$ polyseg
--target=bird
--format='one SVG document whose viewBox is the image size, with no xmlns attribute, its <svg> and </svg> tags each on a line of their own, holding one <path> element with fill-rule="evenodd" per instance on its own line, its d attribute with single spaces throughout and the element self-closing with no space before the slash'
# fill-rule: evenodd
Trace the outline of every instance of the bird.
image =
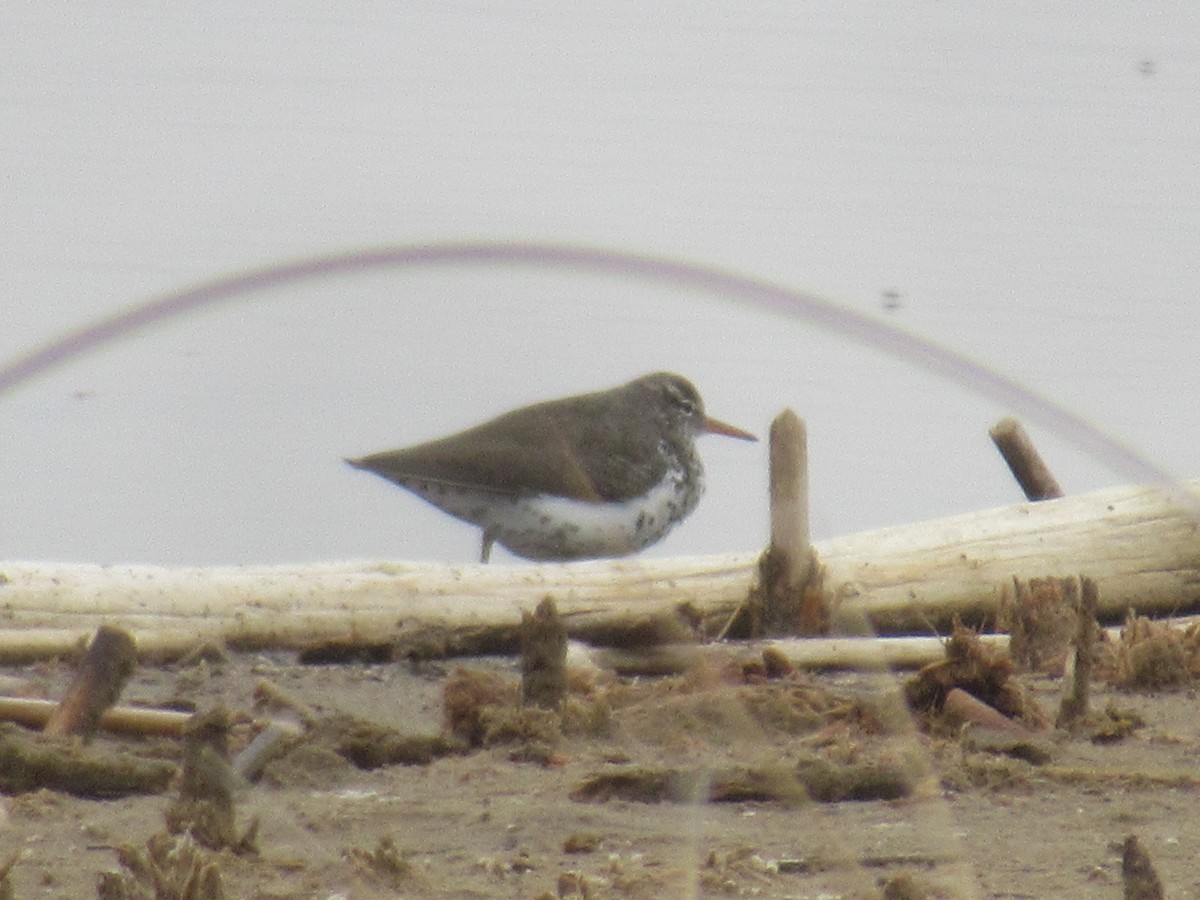
<svg viewBox="0 0 1200 900">
<path fill-rule="evenodd" d="M 480 561 L 486 563 L 496 542 L 517 556 L 536 561 L 559 561 L 627 556 L 657 542 L 695 509 L 705 489 L 704 469 L 694 441 L 700 434 L 713 433 L 748 441 L 758 440 L 753 434 L 708 416 L 699 392 L 689 380 L 675 373 L 655 372 L 609 389 L 519 407 L 465 431 L 424 443 L 345 460 L 350 466 L 373 473 L 407 489 L 447 514 L 482 528 Z"/>
</svg>

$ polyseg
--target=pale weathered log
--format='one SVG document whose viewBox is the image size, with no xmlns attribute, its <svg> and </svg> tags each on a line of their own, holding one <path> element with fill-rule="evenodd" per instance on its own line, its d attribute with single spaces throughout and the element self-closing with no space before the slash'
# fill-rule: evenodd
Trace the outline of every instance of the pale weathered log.
<svg viewBox="0 0 1200 900">
<path fill-rule="evenodd" d="M 336 640 L 377 643 L 415 632 L 460 629 L 507 629 L 515 635 L 523 611 L 532 610 L 543 597 L 553 596 L 571 635 L 659 633 L 676 640 L 689 628 L 700 634 L 715 633 L 747 594 L 753 575 L 751 556 L 745 555 L 652 561 L 638 559 L 551 565 L 447 565 L 428 563 L 342 563 L 309 565 L 194 568 L 24 563 L 0 563 L 0 632 L 14 647 L 14 656 L 33 656 L 20 638 L 25 629 L 53 629 L 36 633 L 38 646 L 71 649 L 101 622 L 121 627 L 133 633 L 141 649 L 145 633 L 161 630 L 188 648 L 204 640 L 223 640 L 233 648 L 296 647 Z"/>
<path fill-rule="evenodd" d="M 717 667 L 749 663 L 762 658 L 765 652 L 777 653 L 793 667 L 808 670 L 840 670 L 877 671 L 917 669 L 945 658 L 946 638 L 924 636 L 886 637 L 825 637 L 782 639 L 702 644 L 677 644 L 631 648 L 592 648 L 587 654 L 588 662 L 621 675 L 657 675 L 680 674 L 701 666 Z M 982 645 L 1004 652 L 1011 646 L 1008 634 L 985 633 L 977 636 Z M 1160 624 L 1182 630 L 1200 623 L 1200 617 L 1191 616 L 1159 620 Z M 1103 629 L 1104 639 L 1114 644 L 1120 643 L 1123 625 Z"/>
<path fill-rule="evenodd" d="M 599 666 L 622 675 L 656 675 L 679 674 L 703 665 L 712 667 L 748 663 L 761 658 L 764 651 L 778 652 L 793 667 L 809 670 L 843 670 L 878 671 L 914 669 L 945 658 L 945 640 L 938 637 L 848 637 L 838 638 L 818 637 L 697 645 L 667 645 L 659 647 L 620 649 L 605 648 L 593 650 L 589 658 Z M 1009 640 L 1007 635 L 984 634 L 979 639 L 988 646 L 1007 648 Z"/>
<path fill-rule="evenodd" d="M 84 625 L 72 627 L 28 627 L 14 628 L 7 626 L 0 628 L 0 664 L 20 664 L 52 658 L 82 658 L 94 628 Z M 204 639 L 195 629 L 173 629 L 162 625 L 161 616 L 157 620 L 142 630 L 128 629 L 135 638 L 139 659 L 153 661 L 167 661 L 179 659 L 196 649 Z M 222 630 L 210 629 L 205 633 L 215 640 L 219 640 Z M 101 615 L 92 617 L 93 622 L 103 621 L 107 618 Z"/>
<path fill-rule="evenodd" d="M 1099 618 L 1116 621 L 1132 608 L 1145 615 L 1166 615 L 1200 610 L 1200 482 L 1190 482 L 1186 489 L 1157 486 L 1123 487 L 1034 503 L 1027 503 L 908 526 L 897 526 L 816 544 L 835 605 L 835 632 L 921 633 L 933 625 L 941 630 L 955 616 L 977 624 L 994 620 L 998 601 L 1011 578 L 1088 576 L 1096 580 L 1100 593 Z"/>
<path fill-rule="evenodd" d="M 756 553 L 663 560 L 638 559 L 543 565 L 457 566 L 423 563 L 349 563 L 300 566 L 193 568 L 24 563 L 0 563 L 0 612 L 8 636 L 26 629 L 58 629 L 85 636 L 104 623 L 128 629 L 141 645 L 145 635 L 160 630 L 198 640 L 223 640 L 233 647 L 297 647 L 324 640 L 386 641 L 411 629 L 517 627 L 522 613 L 552 595 L 571 635 L 617 633 L 623 621 L 674 617 L 690 623 L 697 634 L 715 634 L 742 603 L 755 581 Z M 976 624 L 994 619 L 997 602 L 1012 578 L 1086 575 L 1099 584 L 1101 619 L 1120 619 L 1130 607 L 1150 615 L 1200 610 L 1200 485 L 1190 493 L 1159 487 L 1128 487 L 1008 507 L 818 542 L 815 547 L 823 566 L 824 588 L 833 601 L 834 632 L 845 634 L 946 632 L 954 615 Z"/>
</svg>

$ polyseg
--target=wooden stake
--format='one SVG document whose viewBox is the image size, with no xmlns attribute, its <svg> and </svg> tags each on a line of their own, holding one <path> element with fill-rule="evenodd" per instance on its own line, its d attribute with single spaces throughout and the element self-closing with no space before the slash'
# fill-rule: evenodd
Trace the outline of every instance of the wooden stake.
<svg viewBox="0 0 1200 900">
<path fill-rule="evenodd" d="M 991 437 L 1029 501 L 1038 501 L 1063 497 L 1064 493 L 1023 427 L 1015 418 L 1004 418 L 988 431 Z"/>
<path fill-rule="evenodd" d="M 1077 628 L 1072 649 L 1073 664 L 1070 668 L 1070 680 L 1067 686 L 1067 691 L 1062 700 L 1056 725 L 1061 728 L 1069 728 L 1086 718 L 1089 709 L 1090 687 L 1098 629 L 1096 619 L 1098 604 L 1098 590 L 1094 580 L 1083 576 L 1080 580 L 1080 589 L 1077 605 Z"/>
<path fill-rule="evenodd" d="M 97 728 L 102 713 L 117 700 L 125 684 L 136 666 L 136 648 L 133 640 L 126 631 L 101 625 L 74 679 L 57 708 L 46 723 L 43 732 L 48 735 L 79 735 L 89 739 Z"/>
<path fill-rule="evenodd" d="M 760 566 L 762 581 L 762 627 L 767 634 L 782 635 L 797 633 L 804 635 L 820 634 L 828 632 L 829 616 L 820 590 L 809 590 L 816 570 L 816 559 L 810 540 L 808 503 L 807 441 L 805 423 L 792 410 L 786 409 L 773 421 L 770 431 L 770 495 L 771 543 Z"/>
<path fill-rule="evenodd" d="M 1124 842 L 1122 856 L 1122 874 L 1125 900 L 1164 900 L 1164 890 L 1158 875 L 1147 852 L 1136 835 L 1130 834 Z"/>
<path fill-rule="evenodd" d="M 1018 722 L 1006 716 L 989 704 L 960 688 L 953 688 L 947 693 L 943 706 L 943 714 L 960 723 L 969 723 L 979 726 L 1023 736 L 1031 736 L 1035 733 Z"/>
<path fill-rule="evenodd" d="M 553 600 L 547 596 L 539 603 L 534 614 L 523 613 L 521 635 L 522 705 L 558 710 L 565 698 L 567 690 L 566 666 L 567 644 L 567 631 Z"/>
</svg>

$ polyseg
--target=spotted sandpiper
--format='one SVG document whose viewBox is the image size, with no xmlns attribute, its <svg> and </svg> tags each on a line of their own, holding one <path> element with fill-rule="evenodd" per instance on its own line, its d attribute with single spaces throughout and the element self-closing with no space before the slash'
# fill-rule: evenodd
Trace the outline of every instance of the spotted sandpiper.
<svg viewBox="0 0 1200 900">
<path fill-rule="evenodd" d="M 699 433 L 715 433 L 752 441 L 754 435 L 706 416 L 700 394 L 686 378 L 670 373 L 654 373 L 608 390 L 539 403 L 514 410 L 461 433 L 418 445 L 347 460 L 354 467 L 371 471 L 409 490 L 450 515 L 482 527 L 481 561 L 486 562 L 496 541 L 518 556 L 536 560 L 565 560 L 629 555 L 657 541 L 695 508 L 704 490 L 704 471 L 693 440 Z"/>
</svg>

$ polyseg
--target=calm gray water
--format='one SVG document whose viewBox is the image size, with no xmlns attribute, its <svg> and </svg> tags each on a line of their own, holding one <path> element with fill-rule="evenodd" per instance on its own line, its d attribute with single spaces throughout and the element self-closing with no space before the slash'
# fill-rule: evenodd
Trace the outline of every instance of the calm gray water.
<svg viewBox="0 0 1200 900">
<path fill-rule="evenodd" d="M 570 241 L 695 260 L 793 285 L 956 349 L 1060 402 L 1183 477 L 1200 471 L 1195 448 L 1200 222 L 1200 6 L 1016 2 L 994 9 L 919 0 L 828 9 L 809 4 L 694 5 L 499 3 L 447 7 L 374 3 L 235 5 L 194 13 L 129 3 L 118 14 L 58 3 L 0 7 L 1 240 L 6 258 L 0 356 L 8 357 L 90 319 L 218 274 L 343 248 L 460 237 Z M 375 557 L 474 560 L 478 535 L 395 488 L 342 466 L 340 458 L 434 437 L 521 403 L 610 385 L 649 370 L 675 368 L 698 383 L 714 415 L 764 434 L 772 415 L 789 404 L 808 420 L 816 537 L 1013 502 L 1020 498 L 985 434 L 1009 408 L 802 321 L 657 284 L 565 271 L 442 267 L 325 280 L 251 297 L 127 340 L 0 398 L 7 558 L 196 563 Z M 765 447 L 706 439 L 710 493 L 695 516 L 652 552 L 671 555 L 757 548 L 765 538 Z M 1075 492 L 1129 480 L 1034 425 L 1032 429 L 1066 489 Z"/>
</svg>

